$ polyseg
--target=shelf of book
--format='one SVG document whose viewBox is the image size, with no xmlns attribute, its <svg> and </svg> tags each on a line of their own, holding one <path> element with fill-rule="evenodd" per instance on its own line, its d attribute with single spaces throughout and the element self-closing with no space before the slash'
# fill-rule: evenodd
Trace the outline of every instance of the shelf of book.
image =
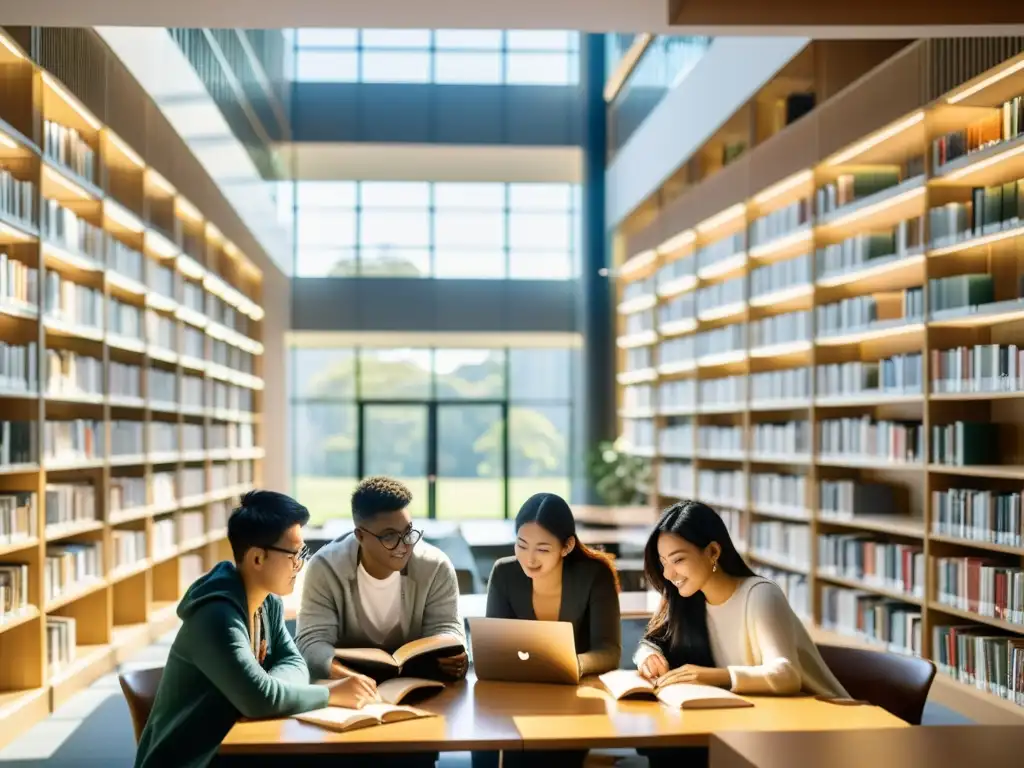
<svg viewBox="0 0 1024 768">
<path fill-rule="evenodd" d="M 177 601 L 189 583 L 228 553 L 226 519 L 235 499 L 262 479 L 262 276 L 258 269 L 133 148 L 89 112 L 66 88 L 5 38 L 2 42 L 5 88 L 0 100 L 0 746 L 175 625 Z"/>
<path fill-rule="evenodd" d="M 886 125 L 785 178 L 679 231 L 679 205 L 664 226 L 655 221 L 632 235 L 617 272 L 618 400 L 620 439 L 628 451 L 654 461 L 654 503 L 662 507 L 680 498 L 700 498 L 720 511 L 755 569 L 781 581 L 799 614 L 809 617 L 817 637 L 931 657 L 942 670 L 936 696 L 976 721 L 1019 722 L 1024 718 L 1024 223 L 1024 67 L 1022 55 L 976 80 L 1000 83 L 990 96 L 984 86 L 972 93 L 970 106 L 954 105 L 955 93 Z M 772 146 L 751 150 L 750 166 Z M 687 194 L 699 200 L 702 181 Z"/>
</svg>

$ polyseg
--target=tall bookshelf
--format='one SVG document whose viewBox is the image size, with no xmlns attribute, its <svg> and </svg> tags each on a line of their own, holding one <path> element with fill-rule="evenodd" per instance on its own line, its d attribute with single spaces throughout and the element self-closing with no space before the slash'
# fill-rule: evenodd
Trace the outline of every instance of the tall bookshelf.
<svg viewBox="0 0 1024 768">
<path fill-rule="evenodd" d="M 617 273 L 617 381 L 620 436 L 629 451 L 654 461 L 657 506 L 697 497 L 719 510 L 753 567 L 779 583 L 818 641 L 855 645 L 932 658 L 940 669 L 932 695 L 980 722 L 1024 723 L 1024 686 L 985 677 L 986 662 L 1015 660 L 1024 683 L 1024 369 L 1024 106 L 1024 56 L 1019 56 L 927 104 L 760 186 L 748 185 L 741 199 L 678 228 L 679 204 L 632 235 Z M 778 141 L 751 151 L 745 179 L 787 153 L 806 152 L 808 117 L 779 134 Z M 688 205 L 698 206 L 734 180 L 711 177 L 688 191 Z M 958 638 L 978 637 L 979 653 Z"/>
<path fill-rule="evenodd" d="M 0 584 L 7 591 L 0 603 L 0 744 L 5 743 L 174 625 L 176 603 L 190 581 L 230 553 L 225 536 L 227 513 L 237 496 L 260 481 L 262 470 L 261 274 L 227 237 L 131 147 L 85 108 L 61 83 L 34 63 L 5 36 L 0 41 L 0 335 Z"/>
</svg>

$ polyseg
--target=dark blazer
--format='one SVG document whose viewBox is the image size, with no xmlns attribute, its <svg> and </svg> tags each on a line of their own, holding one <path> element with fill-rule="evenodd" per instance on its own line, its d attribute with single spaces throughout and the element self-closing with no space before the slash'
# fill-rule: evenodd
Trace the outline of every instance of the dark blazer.
<svg viewBox="0 0 1024 768">
<path fill-rule="evenodd" d="M 619 601 L 613 574 L 606 563 L 586 558 L 571 558 L 564 561 L 561 603 L 558 620 L 572 622 L 582 675 L 601 674 L 618 668 L 621 660 L 621 630 Z M 515 557 L 505 557 L 495 563 L 488 585 L 486 617 L 535 620 L 532 581 L 523 571 Z"/>
</svg>

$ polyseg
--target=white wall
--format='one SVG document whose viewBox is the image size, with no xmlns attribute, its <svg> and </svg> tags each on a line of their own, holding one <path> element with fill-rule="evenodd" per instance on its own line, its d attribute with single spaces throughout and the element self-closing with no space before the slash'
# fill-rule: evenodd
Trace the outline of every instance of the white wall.
<svg viewBox="0 0 1024 768">
<path fill-rule="evenodd" d="M 687 76 L 664 98 L 619 151 L 606 171 L 606 225 L 612 230 L 634 209 L 661 186 L 666 179 L 687 161 L 720 126 L 767 81 L 811 41 L 807 37 L 767 37 L 757 38 L 728 37 L 715 39 L 704 56 Z"/>
</svg>

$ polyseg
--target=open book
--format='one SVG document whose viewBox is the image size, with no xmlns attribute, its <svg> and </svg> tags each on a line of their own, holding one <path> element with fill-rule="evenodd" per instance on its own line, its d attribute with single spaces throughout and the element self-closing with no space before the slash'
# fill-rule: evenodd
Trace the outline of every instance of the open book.
<svg viewBox="0 0 1024 768">
<path fill-rule="evenodd" d="M 600 681 L 616 700 L 634 696 L 648 696 L 655 697 L 667 706 L 680 709 L 702 709 L 752 707 L 753 703 L 727 690 L 711 686 L 691 683 L 674 683 L 660 688 L 646 680 L 635 671 L 629 670 L 615 670 L 599 676 Z"/>
<path fill-rule="evenodd" d="M 446 655 L 453 655 L 464 650 L 464 643 L 459 637 L 447 635 L 438 635 L 410 641 L 399 648 L 392 654 L 377 648 L 335 648 L 335 656 L 342 664 L 360 667 L 386 667 L 399 674 L 406 664 L 413 659 L 431 654 Z"/>
<path fill-rule="evenodd" d="M 444 689 L 444 684 L 436 681 L 414 678 L 394 678 L 379 685 L 377 690 L 382 702 L 367 705 L 361 709 L 353 709 L 331 706 L 297 715 L 296 719 L 340 732 L 407 720 L 434 716 L 433 713 L 408 706 L 400 705 L 407 695 L 415 691 L 427 689 Z"/>
</svg>

